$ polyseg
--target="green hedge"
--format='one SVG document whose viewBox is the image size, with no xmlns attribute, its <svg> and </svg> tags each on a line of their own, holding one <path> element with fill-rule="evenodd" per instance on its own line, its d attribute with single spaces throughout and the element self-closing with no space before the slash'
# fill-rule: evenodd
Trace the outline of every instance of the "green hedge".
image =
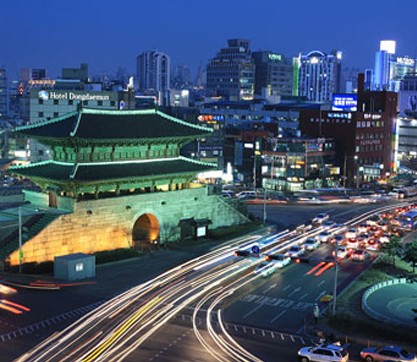
<svg viewBox="0 0 417 362">
<path fill-rule="evenodd" d="M 134 249 L 130 249 L 126 248 L 124 249 L 118 249 L 98 252 L 94 254 L 96 258 L 96 264 L 101 264 L 127 259 L 139 257 L 144 254 L 144 253 Z"/>
</svg>

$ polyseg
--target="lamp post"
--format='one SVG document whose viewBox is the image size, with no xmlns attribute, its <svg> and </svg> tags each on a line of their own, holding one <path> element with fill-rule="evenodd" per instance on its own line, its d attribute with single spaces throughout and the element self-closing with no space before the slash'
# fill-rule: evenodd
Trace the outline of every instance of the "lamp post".
<svg viewBox="0 0 417 362">
<path fill-rule="evenodd" d="M 356 173 L 356 188 L 358 191 L 359 187 L 359 172 L 358 157 L 356 154 L 354 157 Z"/>
</svg>

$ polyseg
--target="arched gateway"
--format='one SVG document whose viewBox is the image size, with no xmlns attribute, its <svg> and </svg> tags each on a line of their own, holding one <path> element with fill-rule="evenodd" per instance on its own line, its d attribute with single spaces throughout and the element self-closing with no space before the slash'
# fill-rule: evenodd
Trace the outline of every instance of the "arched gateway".
<svg viewBox="0 0 417 362">
<path fill-rule="evenodd" d="M 246 217 L 234 211 L 206 186 L 195 182 L 197 174 L 218 169 L 216 164 L 189 159 L 181 155 L 181 147 L 200 138 L 206 138 L 212 133 L 212 129 L 186 122 L 154 109 L 144 110 L 103 110 L 80 108 L 78 110 L 47 121 L 20 127 L 16 132 L 24 137 L 37 140 L 50 148 L 53 160 L 12 167 L 10 171 L 22 177 L 29 178 L 41 188 L 41 192 L 26 190 L 25 199 L 40 210 L 51 208 L 58 213 L 36 212 L 32 219 L 22 221 L 32 237 L 24 240 L 20 251 L 18 236 L 0 244 L 0 262 L 8 257 L 12 266 L 19 265 L 23 254 L 23 263 L 53 261 L 56 256 L 74 253 L 94 253 L 99 251 L 130 247 L 131 237 L 135 246 L 149 246 L 151 241 L 167 242 L 174 239 L 171 234 L 177 235 L 177 225 L 181 219 L 209 219 L 215 227 L 247 222 Z M 39 232 L 39 225 L 48 225 Z M 150 214 L 147 210 L 153 210 L 154 214 Z"/>
<path fill-rule="evenodd" d="M 160 226 L 157 218 L 153 214 L 147 213 L 140 216 L 136 221 L 133 227 L 132 232 L 132 238 L 134 247 L 141 248 L 150 244 L 154 244 L 159 243 L 160 233 Z"/>
</svg>

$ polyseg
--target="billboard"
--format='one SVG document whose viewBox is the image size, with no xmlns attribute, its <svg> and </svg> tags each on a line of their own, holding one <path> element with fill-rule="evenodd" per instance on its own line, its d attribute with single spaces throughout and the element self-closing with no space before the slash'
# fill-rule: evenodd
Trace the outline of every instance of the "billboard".
<svg viewBox="0 0 417 362">
<path fill-rule="evenodd" d="M 357 111 L 357 94 L 333 94 L 332 99 L 332 110 L 335 111 L 345 111 L 350 112 Z"/>
</svg>

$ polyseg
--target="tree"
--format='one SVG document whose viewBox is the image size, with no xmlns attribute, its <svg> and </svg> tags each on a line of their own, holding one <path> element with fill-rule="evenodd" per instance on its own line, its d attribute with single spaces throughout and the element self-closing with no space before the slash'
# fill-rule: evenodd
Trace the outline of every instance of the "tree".
<svg viewBox="0 0 417 362">
<path fill-rule="evenodd" d="M 415 273 L 415 269 L 417 265 L 417 240 L 415 240 L 407 245 L 403 259 L 407 262 L 410 263 L 413 269 L 413 273 Z"/>
<path fill-rule="evenodd" d="M 384 243 L 383 250 L 390 256 L 392 256 L 393 265 L 395 268 L 395 263 L 396 259 L 395 258 L 398 253 L 401 249 L 401 238 L 394 236 L 395 237 L 391 237 L 389 242 L 385 244 Z"/>
</svg>

